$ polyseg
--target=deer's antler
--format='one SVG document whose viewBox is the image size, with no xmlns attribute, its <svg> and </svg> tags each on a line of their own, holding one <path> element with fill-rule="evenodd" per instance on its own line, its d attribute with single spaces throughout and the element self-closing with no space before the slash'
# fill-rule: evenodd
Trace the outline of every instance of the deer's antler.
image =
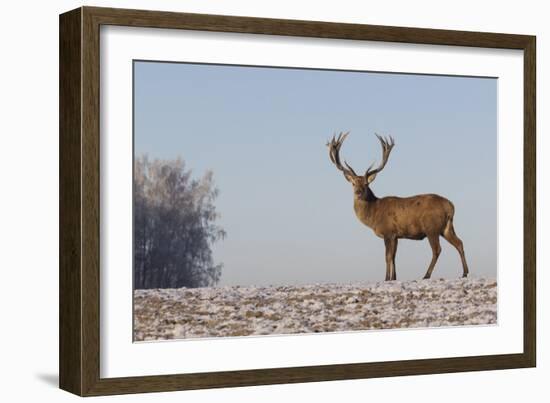
<svg viewBox="0 0 550 403">
<path fill-rule="evenodd" d="M 372 170 L 372 165 L 367 169 L 365 173 L 365 177 L 368 183 L 372 182 L 375 178 L 376 174 L 383 170 L 388 160 L 390 154 L 395 144 L 394 139 L 389 135 L 389 140 L 380 136 L 377 133 L 376 136 L 380 142 L 382 147 L 382 152 L 383 156 L 382 161 L 378 167 Z"/>
<path fill-rule="evenodd" d="M 339 153 L 341 147 L 349 132 L 344 133 L 340 132 L 338 136 L 334 135 L 332 139 L 325 144 L 329 147 L 329 156 L 334 165 L 341 171 L 343 172 L 345 177 L 347 178 L 351 176 L 358 176 L 350 165 L 344 160 L 344 167 L 341 163 Z"/>
</svg>

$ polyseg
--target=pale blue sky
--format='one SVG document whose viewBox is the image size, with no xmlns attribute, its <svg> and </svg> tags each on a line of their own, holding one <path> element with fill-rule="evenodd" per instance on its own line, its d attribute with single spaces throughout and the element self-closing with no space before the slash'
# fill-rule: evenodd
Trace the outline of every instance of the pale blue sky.
<svg viewBox="0 0 550 403">
<path fill-rule="evenodd" d="M 380 161 L 381 150 L 374 133 L 393 135 L 396 144 L 387 166 L 371 186 L 377 196 L 409 196 L 422 193 L 437 193 L 450 199 L 455 205 L 455 228 L 464 243 L 472 276 L 496 276 L 496 199 L 497 79 L 481 78 L 207 65 L 178 63 L 134 62 L 135 98 L 135 154 L 147 153 L 151 158 L 183 158 L 196 177 L 211 169 L 221 194 L 216 203 L 227 238 L 214 246 L 214 261 L 224 263 L 220 285 L 257 285 L 332 282 L 381 281 L 385 275 L 384 242 L 355 218 L 351 186 L 330 162 L 325 144 L 335 131 L 352 131 L 340 153 L 356 171 L 363 172 L 373 162 Z M 424 274 L 432 256 L 428 241 L 401 240 L 397 252 L 396 264 L 398 280 L 420 279 Z M 460 259 L 455 249 L 442 239 L 442 253 L 432 277 L 456 278 L 461 275 Z"/>
</svg>

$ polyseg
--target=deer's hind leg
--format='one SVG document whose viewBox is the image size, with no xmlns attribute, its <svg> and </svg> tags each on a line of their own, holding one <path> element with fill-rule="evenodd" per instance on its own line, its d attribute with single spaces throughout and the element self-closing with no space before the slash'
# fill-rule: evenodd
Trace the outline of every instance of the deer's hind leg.
<svg viewBox="0 0 550 403">
<path fill-rule="evenodd" d="M 428 239 L 431 247 L 432 249 L 432 259 L 429 266 L 427 271 L 424 277 L 424 279 L 428 279 L 430 278 L 441 251 L 441 248 L 439 238 L 439 234 L 435 235 L 428 235 Z"/>
<path fill-rule="evenodd" d="M 469 271 L 465 256 L 464 248 L 463 247 L 463 243 L 459 237 L 456 234 L 454 230 L 452 219 L 448 221 L 444 231 L 442 235 L 448 242 L 456 248 L 460 255 L 462 263 L 463 269 L 463 276 L 461 277 L 467 278 Z"/>
</svg>

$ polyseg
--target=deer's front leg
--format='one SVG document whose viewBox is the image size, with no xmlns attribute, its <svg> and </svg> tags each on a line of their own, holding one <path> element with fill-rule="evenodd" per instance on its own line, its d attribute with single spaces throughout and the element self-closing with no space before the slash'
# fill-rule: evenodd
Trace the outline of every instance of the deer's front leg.
<svg viewBox="0 0 550 403">
<path fill-rule="evenodd" d="M 386 271 L 386 276 L 385 280 L 388 281 L 392 280 L 396 280 L 395 263 L 395 257 L 397 246 L 397 238 L 384 238 L 385 245 Z"/>
</svg>

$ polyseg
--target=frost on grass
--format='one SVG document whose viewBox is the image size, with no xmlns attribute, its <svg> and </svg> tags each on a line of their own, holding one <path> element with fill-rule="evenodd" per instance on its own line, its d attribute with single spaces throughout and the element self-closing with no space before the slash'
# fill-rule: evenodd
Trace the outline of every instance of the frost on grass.
<svg viewBox="0 0 550 403">
<path fill-rule="evenodd" d="M 301 286 L 245 287 L 235 286 L 227 287 L 136 290 L 134 294 L 134 337 L 136 341 L 183 338 L 216 337 L 346 331 L 382 329 L 497 324 L 497 285 L 495 279 L 468 279 L 446 280 L 441 279 L 404 282 L 394 281 L 390 282 L 355 284 L 320 284 Z"/>
</svg>

